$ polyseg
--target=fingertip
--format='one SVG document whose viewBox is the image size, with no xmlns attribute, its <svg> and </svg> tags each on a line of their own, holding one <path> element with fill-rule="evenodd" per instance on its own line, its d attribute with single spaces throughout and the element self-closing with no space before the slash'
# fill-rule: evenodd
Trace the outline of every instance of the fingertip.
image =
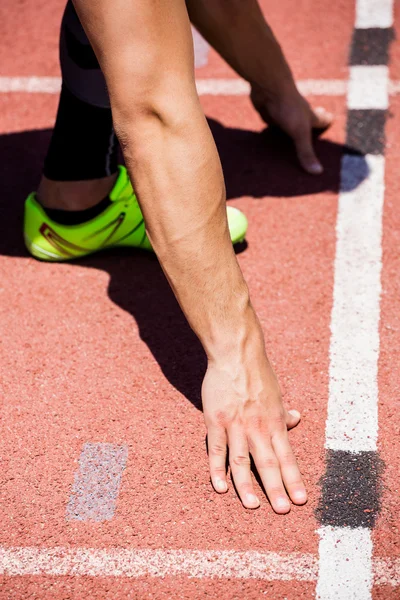
<svg viewBox="0 0 400 600">
<path fill-rule="evenodd" d="M 334 119 L 334 115 L 322 107 L 316 107 L 314 110 L 313 128 L 318 129 L 325 129 L 329 127 L 332 123 Z"/>
<path fill-rule="evenodd" d="M 292 493 L 291 498 L 294 504 L 299 505 L 303 505 L 308 502 L 306 501 L 308 500 L 306 491 L 304 490 L 299 490 L 297 491 Z"/>
<path fill-rule="evenodd" d="M 290 409 L 288 412 L 294 417 L 299 420 L 301 419 L 301 414 L 298 410 L 294 409 Z"/>
<path fill-rule="evenodd" d="M 228 489 L 227 482 L 224 480 L 220 478 L 214 478 L 212 481 L 215 491 L 222 494 L 222 493 L 226 493 Z"/>
<path fill-rule="evenodd" d="M 318 175 L 322 174 L 324 170 L 322 164 L 317 161 L 307 164 L 303 164 L 305 170 L 309 173 L 313 175 Z"/>
<path fill-rule="evenodd" d="M 288 417 L 287 421 L 287 427 L 290 429 L 296 426 L 297 426 L 301 419 L 301 415 L 300 412 L 294 409 L 288 410 L 289 419 Z"/>
<path fill-rule="evenodd" d="M 279 514 L 286 514 L 290 512 L 291 508 L 289 500 L 285 498 L 279 498 L 274 502 L 273 507 L 274 511 Z"/>
<path fill-rule="evenodd" d="M 254 509 L 258 508 L 260 506 L 260 502 L 258 498 L 255 494 L 248 493 L 244 495 L 243 500 L 243 504 L 245 508 Z"/>
</svg>

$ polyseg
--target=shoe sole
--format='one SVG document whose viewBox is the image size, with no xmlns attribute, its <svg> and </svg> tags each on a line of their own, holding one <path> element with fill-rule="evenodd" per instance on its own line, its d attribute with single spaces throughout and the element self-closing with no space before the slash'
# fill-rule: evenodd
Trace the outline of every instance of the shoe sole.
<svg viewBox="0 0 400 600">
<path fill-rule="evenodd" d="M 46 262 L 69 262 L 83 258 L 104 250 L 120 247 L 128 247 L 126 246 L 110 245 L 110 246 L 96 250 L 74 257 L 68 257 L 64 258 L 43 249 L 35 243 L 24 232 L 24 240 L 26 248 L 31 256 L 38 260 Z M 245 239 L 245 235 L 232 241 L 232 245 L 243 243 Z M 134 248 L 151 252 L 149 249 L 132 246 Z"/>
</svg>

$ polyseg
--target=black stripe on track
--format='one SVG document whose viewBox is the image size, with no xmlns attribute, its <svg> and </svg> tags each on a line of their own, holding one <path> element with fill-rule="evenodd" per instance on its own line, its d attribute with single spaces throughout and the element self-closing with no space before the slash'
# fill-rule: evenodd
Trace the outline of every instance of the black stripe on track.
<svg viewBox="0 0 400 600">
<path fill-rule="evenodd" d="M 351 66 L 362 65 L 387 65 L 389 61 L 389 50 L 391 42 L 395 39 L 394 28 L 371 28 L 369 29 L 355 29 L 353 33 L 349 63 Z"/>
<path fill-rule="evenodd" d="M 387 111 L 385 110 L 374 109 L 368 110 L 348 110 L 346 137 L 346 146 L 352 150 L 364 154 L 384 154 L 385 144 L 385 123 Z"/>
<path fill-rule="evenodd" d="M 383 469 L 383 463 L 376 452 L 368 452 L 352 453 L 344 451 L 327 450 L 326 472 L 321 481 L 322 485 L 322 494 L 319 506 L 317 510 L 317 518 L 322 525 L 328 525 L 338 527 L 349 527 L 353 528 L 360 527 L 373 528 L 380 510 L 381 482 L 381 476 Z"/>
</svg>

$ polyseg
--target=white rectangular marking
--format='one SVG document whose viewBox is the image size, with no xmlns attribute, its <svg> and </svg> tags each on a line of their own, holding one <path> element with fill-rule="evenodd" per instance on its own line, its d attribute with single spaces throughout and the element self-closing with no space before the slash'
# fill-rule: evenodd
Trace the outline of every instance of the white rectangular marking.
<svg viewBox="0 0 400 600">
<path fill-rule="evenodd" d="M 372 547 L 371 532 L 365 528 L 358 528 L 354 529 L 348 528 L 326 526 L 317 530 L 320 536 L 319 551 L 319 574 L 316 592 L 317 600 L 371 600 L 372 578 Z"/>
<path fill-rule="evenodd" d="M 350 75 L 348 93 L 348 109 L 388 109 L 388 91 L 389 76 L 388 67 L 383 65 L 377 66 L 352 66 L 350 69 Z"/>
<path fill-rule="evenodd" d="M 317 561 L 315 555 L 295 553 L 291 554 L 249 551 L 245 552 L 231 551 L 171 550 L 148 550 L 113 548 L 106 549 L 57 547 L 53 548 L 27 547 L 13 547 L 9 548 L 1 547 L 0 552 L 0 574 L 13 575 L 97 576 L 102 577 L 140 577 L 147 576 L 160 577 L 181 575 L 200 578 L 234 578 L 243 579 L 315 581 L 317 576 Z"/>
<path fill-rule="evenodd" d="M 326 426 L 326 449 L 355 452 L 376 450 L 378 427 L 378 390 L 377 377 L 379 350 L 379 332 L 382 253 L 381 245 L 382 231 L 382 217 L 384 197 L 384 157 L 371 155 L 365 157 L 345 155 L 342 160 L 341 180 L 342 190 L 339 196 L 337 224 L 337 240 L 334 272 L 335 274 L 331 323 L 330 364 L 330 378 L 327 421 Z"/>
<path fill-rule="evenodd" d="M 355 27 L 360 29 L 375 28 L 387 28 L 393 26 L 393 0 L 357 0 L 356 5 L 356 18 Z"/>
</svg>

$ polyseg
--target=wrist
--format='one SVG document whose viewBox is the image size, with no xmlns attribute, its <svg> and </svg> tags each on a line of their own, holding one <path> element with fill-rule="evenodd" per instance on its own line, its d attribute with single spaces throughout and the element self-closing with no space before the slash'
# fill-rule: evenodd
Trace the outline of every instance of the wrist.
<svg viewBox="0 0 400 600">
<path fill-rule="evenodd" d="M 221 365 L 225 362 L 242 364 L 245 357 L 249 359 L 252 353 L 259 354 L 260 350 L 265 353 L 264 336 L 259 321 L 247 293 L 247 300 L 243 299 L 234 312 L 231 319 L 222 326 L 217 326 L 208 339 L 203 341 L 203 346 L 208 358 L 209 364 L 217 364 Z"/>
</svg>

